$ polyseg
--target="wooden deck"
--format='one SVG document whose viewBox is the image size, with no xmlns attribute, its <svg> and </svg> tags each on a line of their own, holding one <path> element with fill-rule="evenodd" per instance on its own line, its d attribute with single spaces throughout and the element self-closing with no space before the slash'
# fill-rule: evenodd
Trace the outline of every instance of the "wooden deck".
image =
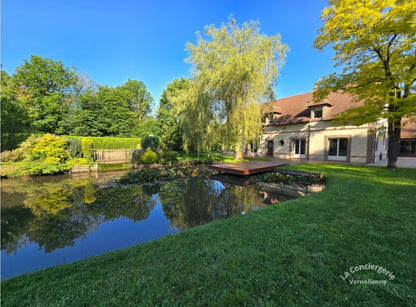
<svg viewBox="0 0 416 307">
<path fill-rule="evenodd" d="M 280 166 L 288 165 L 289 163 L 286 161 L 273 160 L 275 161 L 251 161 L 236 163 L 227 163 L 211 165 L 209 167 L 210 169 L 219 171 L 221 173 L 226 173 L 243 176 L 271 171 Z"/>
</svg>

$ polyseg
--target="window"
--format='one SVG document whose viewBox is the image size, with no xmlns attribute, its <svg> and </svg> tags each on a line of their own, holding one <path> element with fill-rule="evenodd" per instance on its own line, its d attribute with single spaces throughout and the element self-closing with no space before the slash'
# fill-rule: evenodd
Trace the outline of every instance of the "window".
<svg viewBox="0 0 416 307">
<path fill-rule="evenodd" d="M 328 159 L 333 160 L 341 160 L 345 161 L 347 160 L 348 146 L 348 139 L 346 138 L 331 138 L 333 139 L 329 139 L 329 144 Z"/>
<path fill-rule="evenodd" d="M 400 150 L 399 155 L 404 156 L 416 156 L 416 139 L 412 139 L 408 140 L 401 140 L 400 143 Z"/>
<path fill-rule="evenodd" d="M 293 142 L 293 157 L 298 158 L 305 158 L 306 156 L 306 139 L 294 139 Z"/>
<path fill-rule="evenodd" d="M 315 119 L 322 118 L 323 116 L 323 107 L 321 106 L 319 107 L 315 107 L 312 111 L 312 118 Z"/>
<path fill-rule="evenodd" d="M 270 124 L 274 122 L 274 113 L 267 113 L 264 118 L 264 120 L 265 124 Z"/>
<path fill-rule="evenodd" d="M 274 114 L 273 113 L 269 113 L 268 116 L 268 123 L 273 123 L 274 119 Z"/>
</svg>

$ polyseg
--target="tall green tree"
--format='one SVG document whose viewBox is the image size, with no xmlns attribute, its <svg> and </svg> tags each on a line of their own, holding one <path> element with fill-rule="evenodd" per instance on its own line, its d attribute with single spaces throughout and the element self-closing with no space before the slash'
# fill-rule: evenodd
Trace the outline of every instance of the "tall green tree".
<svg viewBox="0 0 416 307">
<path fill-rule="evenodd" d="M 0 89 L 1 105 L 1 150 L 11 150 L 17 148 L 18 144 L 23 141 L 28 136 L 30 124 L 28 118 L 27 109 L 21 104 L 17 98 L 18 96 L 18 91 L 16 87 L 12 76 L 9 76 L 5 71 L 1 70 L 1 85 Z"/>
<path fill-rule="evenodd" d="M 184 78 L 180 79 L 175 79 L 170 83 L 166 87 L 163 92 L 160 99 L 156 117 L 158 122 L 162 140 L 167 147 L 169 149 L 178 151 L 182 149 L 183 147 L 182 135 L 180 125 L 180 118 L 176 107 L 174 102 L 169 98 L 176 95 L 188 87 L 189 80 Z"/>
<path fill-rule="evenodd" d="M 69 114 L 69 126 L 67 130 L 72 134 L 84 136 L 135 136 L 148 121 L 149 116 L 153 99 L 143 83 L 141 81 L 131 80 L 115 88 L 107 86 L 102 86 L 93 84 L 85 77 L 81 75 L 78 79 L 75 89 Z"/>
<path fill-rule="evenodd" d="M 133 80 L 129 79 L 126 83 L 116 88 L 120 97 L 129 105 L 130 111 L 134 113 L 139 122 L 145 121 L 149 116 L 152 108 L 153 98 L 146 88 L 145 84 L 141 81 Z"/>
<path fill-rule="evenodd" d="M 269 36 L 265 34 L 261 34 L 258 22 L 245 23 L 240 27 L 231 16 L 229 22 L 217 28 L 212 25 L 205 28 L 205 38 L 197 32 L 197 44 L 187 43 L 187 49 L 191 55 L 188 60 L 192 65 L 192 86 L 199 88 L 194 90 L 194 98 L 189 102 L 195 104 L 194 111 L 199 112 L 198 116 L 204 116 L 200 112 L 212 112 L 211 119 L 225 124 L 226 129 L 223 135 L 225 141 L 235 146 L 237 160 L 243 159 L 241 149 L 245 142 L 257 139 L 262 130 L 260 103 L 273 97 L 273 90 L 276 84 L 279 69 L 284 62 L 285 54 L 289 47 L 280 42 L 280 35 Z M 197 106 L 203 104 L 207 102 L 208 106 L 201 107 Z"/>
<path fill-rule="evenodd" d="M 82 72 L 77 71 L 77 81 L 73 88 L 72 99 L 69 111 L 64 118 L 64 128 L 68 134 L 82 136 L 100 136 L 104 135 L 104 129 L 103 125 L 104 119 L 101 113 L 102 105 L 98 102 L 97 97 L 98 86 L 94 82 L 90 80 L 89 76 Z"/>
<path fill-rule="evenodd" d="M 131 111 L 128 102 L 122 97 L 117 89 L 111 87 L 105 86 L 99 86 L 97 98 L 103 109 L 101 115 L 104 119 L 106 132 L 105 131 L 105 135 L 114 136 L 120 136 L 127 137 L 131 135 L 134 129 L 138 124 L 138 120 L 135 116 L 134 112 Z"/>
<path fill-rule="evenodd" d="M 135 127 L 134 132 L 134 136 L 143 138 L 150 135 L 154 136 L 159 137 L 162 135 L 162 130 L 161 132 L 160 126 L 156 118 L 153 117 L 149 117 L 148 119 L 143 122 L 139 123 L 137 127 Z"/>
<path fill-rule="evenodd" d="M 166 93 L 169 101 L 171 101 L 174 107 L 171 110 L 179 120 L 180 130 L 182 135 L 183 147 L 187 152 L 199 152 L 206 151 L 212 148 L 215 139 L 213 135 L 213 127 L 218 119 L 214 117 L 213 111 L 212 107 L 213 103 L 208 92 L 199 84 L 196 79 L 189 79 L 181 85 L 181 88 L 177 88 L 173 91 L 167 91 Z"/>
<path fill-rule="evenodd" d="M 64 66 L 61 61 L 54 61 L 48 58 L 44 58 L 31 54 L 30 61 L 25 60 L 24 64 L 17 68 L 14 78 L 20 90 L 24 92 L 26 99 L 22 100 L 28 110 L 28 114 L 31 120 L 31 127 L 33 132 L 47 132 L 61 134 L 67 132 L 63 130 L 64 122 L 64 116 L 68 113 L 71 103 L 71 93 L 77 81 L 77 76 L 74 70 Z"/>
<path fill-rule="evenodd" d="M 319 101 L 325 98 L 330 92 L 343 91 L 352 95 L 356 101 L 365 101 L 363 106 L 354 106 L 346 112 L 340 114 L 337 122 L 343 124 L 347 123 L 360 124 L 376 122 L 380 119 L 386 119 L 388 123 L 388 168 L 397 168 L 397 158 L 400 146 L 400 135 L 403 117 L 410 117 L 416 113 L 416 98 L 415 94 L 416 68 L 416 0 L 380 0 L 368 1 L 346 0 L 329 0 L 330 6 L 322 11 L 321 18 L 324 24 L 314 42 L 314 46 L 321 50 L 329 46 L 335 50 L 335 57 L 336 65 L 342 67 L 342 73 L 334 73 L 322 79 L 318 84 L 318 89 L 314 93 L 314 100 Z"/>
<path fill-rule="evenodd" d="M 104 136 L 108 134 L 107 130 L 108 126 L 107 121 L 103 113 L 103 103 L 97 99 L 97 89 L 88 89 L 76 98 L 76 103 L 71 110 L 68 130 L 70 135 L 85 136 Z"/>
</svg>

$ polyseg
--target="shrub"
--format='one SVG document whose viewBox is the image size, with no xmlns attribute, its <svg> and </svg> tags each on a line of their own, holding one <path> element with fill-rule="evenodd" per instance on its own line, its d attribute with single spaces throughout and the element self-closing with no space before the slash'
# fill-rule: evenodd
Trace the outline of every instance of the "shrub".
<svg viewBox="0 0 416 307">
<path fill-rule="evenodd" d="M 148 164 L 154 163 L 158 161 L 158 159 L 157 154 L 150 149 L 149 147 L 146 152 L 143 155 L 141 159 L 143 163 Z"/>
<path fill-rule="evenodd" d="M 137 149 L 133 151 L 132 154 L 131 162 L 139 162 L 143 161 L 141 159 L 143 155 L 143 151 L 139 149 Z"/>
<path fill-rule="evenodd" d="M 32 158 L 36 160 L 43 160 L 46 162 L 57 163 L 66 161 L 69 157 L 69 152 L 65 148 L 66 144 L 65 140 L 61 137 L 50 134 L 45 134 L 37 143 L 32 150 Z"/>
<path fill-rule="evenodd" d="M 69 160 L 67 164 L 71 167 L 73 167 L 75 165 L 84 165 L 88 164 L 88 161 L 84 158 L 77 158 Z"/>
<path fill-rule="evenodd" d="M 47 175 L 58 174 L 63 173 L 69 170 L 70 168 L 68 165 L 59 163 L 55 163 L 37 162 L 36 161 L 30 163 L 30 168 L 28 169 L 29 175 Z"/>
<path fill-rule="evenodd" d="M 179 154 L 177 152 L 173 151 L 164 151 L 160 152 L 160 154 L 161 159 L 165 162 L 176 162 L 178 160 Z"/>
<path fill-rule="evenodd" d="M 87 161 L 92 161 L 93 147 L 94 144 L 92 139 L 91 138 L 83 137 L 81 143 L 82 152 L 83 156 Z"/>
<path fill-rule="evenodd" d="M 67 147 L 69 153 L 72 158 L 81 158 L 82 156 L 82 138 L 80 137 L 66 137 Z"/>
<path fill-rule="evenodd" d="M 141 140 L 141 146 L 142 150 L 146 151 L 149 147 L 153 152 L 156 152 L 158 150 L 159 146 L 160 145 L 159 140 L 157 137 L 150 135 L 148 136 L 147 136 Z"/>
<path fill-rule="evenodd" d="M 1 161 L 4 162 L 18 162 L 23 160 L 24 158 L 24 153 L 22 149 L 20 148 L 10 151 L 5 151 L 1 153 Z"/>
<path fill-rule="evenodd" d="M 23 142 L 19 145 L 19 148 L 23 150 L 24 157 L 25 159 L 30 161 L 34 160 L 33 155 L 32 157 L 32 152 L 37 143 L 40 141 L 41 137 L 40 135 L 36 135 L 34 134 L 29 137 Z"/>
</svg>

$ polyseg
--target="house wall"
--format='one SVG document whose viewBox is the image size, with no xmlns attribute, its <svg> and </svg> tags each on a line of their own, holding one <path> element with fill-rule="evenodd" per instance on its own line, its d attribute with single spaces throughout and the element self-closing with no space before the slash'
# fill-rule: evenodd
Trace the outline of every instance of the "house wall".
<svg viewBox="0 0 416 307">
<path fill-rule="evenodd" d="M 268 141 L 273 141 L 273 156 L 276 158 L 287 159 L 291 159 L 295 158 L 293 154 L 293 139 L 300 138 L 306 139 L 306 152 L 305 159 L 314 160 L 331 160 L 328 156 L 328 146 L 330 138 L 348 138 L 348 149 L 347 162 L 358 163 L 364 164 L 373 162 L 374 157 L 379 158 L 380 152 L 385 158 L 386 152 L 386 139 L 383 144 L 383 136 L 374 132 L 369 125 L 333 127 L 326 121 L 312 121 L 309 123 L 278 126 L 266 126 L 263 133 L 263 138 L 257 153 L 261 156 L 267 156 L 267 145 Z"/>
</svg>

